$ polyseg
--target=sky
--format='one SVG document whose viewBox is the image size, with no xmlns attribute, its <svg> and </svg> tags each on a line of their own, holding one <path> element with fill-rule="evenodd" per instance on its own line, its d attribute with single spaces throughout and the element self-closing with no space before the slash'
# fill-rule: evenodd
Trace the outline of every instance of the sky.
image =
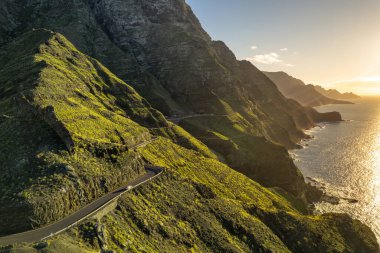
<svg viewBox="0 0 380 253">
<path fill-rule="evenodd" d="M 352 91 L 362 94 L 380 93 L 380 0 L 235 0 L 187 0 L 205 29 L 214 40 L 222 40 L 229 46 L 239 59 L 249 60 L 261 70 L 270 71 L 284 71 L 306 82 L 337 88 L 342 91 Z"/>
</svg>

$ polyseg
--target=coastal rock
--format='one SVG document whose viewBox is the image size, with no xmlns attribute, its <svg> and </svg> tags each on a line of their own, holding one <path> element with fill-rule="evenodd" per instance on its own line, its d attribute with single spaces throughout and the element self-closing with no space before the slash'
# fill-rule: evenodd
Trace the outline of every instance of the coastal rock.
<svg viewBox="0 0 380 253">
<path fill-rule="evenodd" d="M 315 114 L 315 118 L 320 122 L 338 122 L 342 121 L 342 117 L 340 113 L 338 112 L 329 112 L 325 113 L 321 113 Z"/>
</svg>

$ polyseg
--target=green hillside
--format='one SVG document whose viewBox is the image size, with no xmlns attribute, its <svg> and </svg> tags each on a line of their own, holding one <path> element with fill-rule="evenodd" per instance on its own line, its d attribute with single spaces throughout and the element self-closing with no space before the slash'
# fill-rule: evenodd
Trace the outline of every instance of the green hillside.
<svg viewBox="0 0 380 253">
<path fill-rule="evenodd" d="M 345 215 L 309 216 L 302 200 L 298 199 L 278 188 L 266 188 L 217 160 L 215 155 L 203 144 L 179 127 L 168 122 L 129 86 L 119 79 L 95 60 L 81 53 L 61 35 L 45 30 L 37 30 L 26 34 L 0 49 L 0 114 L 1 168 L 0 175 L 1 194 L 0 205 L 0 233 L 4 235 L 41 226 L 66 216 L 94 199 L 144 173 L 143 165 L 148 163 L 167 168 L 166 172 L 153 182 L 144 185 L 122 197 L 118 202 L 116 208 L 76 227 L 67 232 L 48 241 L 34 244 L 3 246 L 1 252 L 120 252 L 322 252 L 379 252 L 375 236 L 367 227 Z M 279 175 L 287 172 L 280 169 L 278 176 L 269 171 L 266 180 L 276 179 L 277 184 L 283 184 L 291 190 L 298 185 Z M 286 155 L 286 150 L 278 145 L 278 151 L 269 148 L 261 154 L 270 157 L 277 152 Z M 227 142 L 240 142 L 210 131 L 209 134 Z M 134 149 L 135 144 L 147 143 L 145 147 Z M 294 166 L 294 172 L 299 180 L 303 179 Z M 163 135 L 157 139 L 152 138 L 152 133 Z M 239 127 L 222 131 L 242 131 Z M 267 141 L 256 139 L 265 147 Z"/>
<path fill-rule="evenodd" d="M 0 50 L 0 143 L 0 162 L 1 166 L 0 177 L 0 235 L 21 231 L 49 223 L 63 217 L 87 203 L 144 172 L 143 162 L 140 156 L 131 150 L 135 145 L 147 142 L 152 138 L 149 129 L 140 125 L 159 127 L 165 127 L 158 134 L 173 136 L 181 140 L 184 145 L 197 150 L 210 157 L 215 156 L 202 144 L 193 138 L 186 139 L 187 133 L 178 127 L 166 129 L 169 124 L 160 113 L 155 110 L 129 86 L 112 74 L 97 61 L 82 54 L 62 36 L 46 30 L 39 30 L 25 34 Z"/>
</svg>

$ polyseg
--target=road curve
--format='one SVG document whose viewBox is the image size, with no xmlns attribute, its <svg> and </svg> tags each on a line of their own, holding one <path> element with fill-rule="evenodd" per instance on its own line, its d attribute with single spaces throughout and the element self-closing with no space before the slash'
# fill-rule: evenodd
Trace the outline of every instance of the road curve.
<svg viewBox="0 0 380 253">
<path fill-rule="evenodd" d="M 145 166 L 146 172 L 147 173 L 130 182 L 126 185 L 94 201 L 78 211 L 57 222 L 42 228 L 8 236 L 0 237 L 0 245 L 7 245 L 21 243 L 30 243 L 40 241 L 46 239 L 63 232 L 94 214 L 101 209 L 106 206 L 126 192 L 155 178 L 164 172 L 164 168 L 152 166 Z"/>
</svg>

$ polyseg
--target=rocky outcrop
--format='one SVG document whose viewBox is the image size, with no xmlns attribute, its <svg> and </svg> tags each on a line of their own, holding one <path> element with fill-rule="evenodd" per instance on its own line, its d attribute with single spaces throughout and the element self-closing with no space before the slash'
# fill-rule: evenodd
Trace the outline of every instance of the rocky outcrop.
<svg viewBox="0 0 380 253">
<path fill-rule="evenodd" d="M 74 141 L 69 131 L 65 126 L 57 117 L 52 106 L 49 106 L 41 110 L 40 114 L 44 121 L 52 127 L 52 128 L 61 139 L 65 145 L 68 150 L 71 151 L 74 149 Z"/>
<path fill-rule="evenodd" d="M 329 112 L 325 113 L 320 113 L 315 115 L 316 119 L 320 122 L 337 122 L 342 121 L 342 118 L 340 113 L 338 112 Z"/>
</svg>

